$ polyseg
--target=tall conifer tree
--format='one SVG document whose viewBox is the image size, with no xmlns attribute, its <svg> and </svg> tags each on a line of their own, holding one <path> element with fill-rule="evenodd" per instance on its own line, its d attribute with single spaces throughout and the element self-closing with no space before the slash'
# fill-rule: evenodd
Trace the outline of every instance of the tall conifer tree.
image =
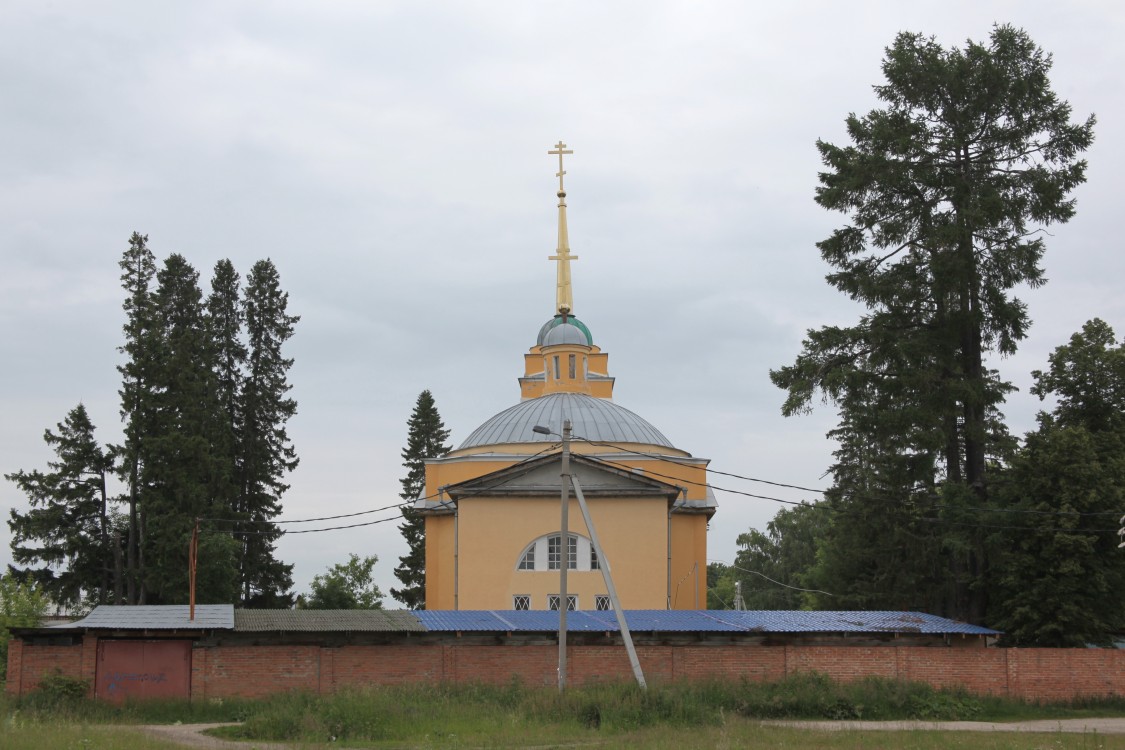
<svg viewBox="0 0 1125 750">
<path fill-rule="evenodd" d="M 270 521 L 281 512 L 281 497 L 288 488 L 284 476 L 297 467 L 298 459 L 287 434 L 286 423 L 296 412 L 297 402 L 287 395 L 291 388 L 286 375 L 294 360 L 284 356 L 282 349 L 292 335 L 299 317 L 287 314 L 288 294 L 281 290 L 278 271 L 269 259 L 256 262 L 248 276 L 243 310 L 247 331 L 247 369 L 238 400 L 240 430 L 238 454 L 239 491 L 234 510 L 240 522 L 236 536 L 242 545 L 240 568 L 240 600 L 244 606 L 287 607 L 291 605 L 292 565 L 284 564 L 274 558 L 275 542 L 282 535 Z"/>
<path fill-rule="evenodd" d="M 44 441 L 55 450 L 57 460 L 50 462 L 48 473 L 19 471 L 4 477 L 16 484 L 27 496 L 31 507 L 25 514 L 11 509 L 8 523 L 13 535 L 11 547 L 14 562 L 21 565 L 42 564 L 41 568 L 26 571 L 56 604 L 69 607 L 110 602 L 114 579 L 114 551 L 106 480 L 113 467 L 113 457 L 98 444 L 94 434 L 95 429 L 84 406 L 79 403 L 57 427 L 57 432 L 45 431 Z"/>
<path fill-rule="evenodd" d="M 242 419 L 239 398 L 243 384 L 247 350 L 242 340 L 244 317 L 240 292 L 240 279 L 230 260 L 224 259 L 215 264 L 211 285 L 211 292 L 206 303 L 206 328 L 212 355 L 215 393 L 220 411 L 213 438 L 213 447 L 216 453 L 227 458 L 221 467 L 228 470 L 216 476 L 213 491 L 216 498 L 221 498 L 224 504 L 233 508 L 237 503 L 237 481 L 235 475 L 239 463 L 238 446 Z"/>
<path fill-rule="evenodd" d="M 833 469 L 838 504 L 903 503 L 894 513 L 877 514 L 888 521 L 902 512 L 904 540 L 913 538 L 911 501 L 940 493 L 943 507 L 988 503 L 988 456 L 1002 453 L 1010 444 L 997 410 L 1010 386 L 985 366 L 986 353 L 1012 354 L 1030 324 L 1024 303 L 1012 295 L 1013 288 L 1043 284 L 1041 227 L 1068 221 L 1075 211 L 1070 192 L 1085 180 L 1085 162 L 1077 157 L 1092 143 L 1094 118 L 1073 124 L 1069 105 L 1056 97 L 1048 78 L 1052 60 L 1019 29 L 997 25 L 988 43 L 947 50 L 919 34 L 899 34 L 883 61 L 886 84 L 874 88 L 886 107 L 846 119 L 851 145 L 817 144 L 826 168 L 815 198 L 822 207 L 849 214 L 851 222 L 817 245 L 832 270 L 827 281 L 868 308 L 855 326 L 811 330 L 795 363 L 770 374 L 775 384 L 789 391 L 783 410 L 786 415 L 807 411 L 817 391 L 841 408 L 839 463 Z M 941 611 L 957 618 L 980 621 L 986 604 L 978 595 L 986 568 L 980 536 L 951 535 L 936 542 L 946 570 L 929 570 L 956 583 Z M 901 584 L 886 605 L 924 585 L 924 577 L 904 578 L 902 567 L 891 563 L 882 571 Z M 874 527 L 864 539 L 834 536 L 845 550 L 874 549 L 870 542 L 892 538 Z M 861 446 L 867 454 L 860 465 L 850 459 Z M 837 509 L 862 514 L 872 508 Z"/>
<path fill-rule="evenodd" d="M 402 450 L 403 466 L 407 468 L 407 475 L 401 480 L 402 490 L 399 497 L 411 503 L 423 494 L 425 485 L 425 459 L 441 457 L 449 453 L 451 446 L 445 443 L 450 433 L 443 424 L 430 391 L 425 389 L 419 396 L 408 423 L 407 446 Z M 408 506 L 403 509 L 404 523 L 398 526 L 408 545 L 408 554 L 402 557 L 394 572 L 403 585 L 401 589 L 391 588 L 392 595 L 411 609 L 425 609 L 425 521 L 419 512 Z"/>
<path fill-rule="evenodd" d="M 215 352 L 205 326 L 203 301 L 197 273 L 181 254 L 170 255 L 157 275 L 158 286 L 153 299 L 159 334 L 155 342 L 159 354 L 152 372 L 152 416 L 145 437 L 147 460 L 141 473 L 147 496 L 142 507 L 146 590 L 151 603 L 178 603 L 186 601 L 188 545 L 195 518 L 227 518 L 229 510 L 227 499 L 215 494 L 222 477 L 231 475 L 231 456 L 217 452 L 214 445 L 224 423 L 215 374 Z M 234 547 L 209 534 L 207 555 L 200 555 L 201 577 L 209 577 L 206 568 L 229 566 Z M 198 592 L 202 602 L 230 602 L 237 591 L 237 583 L 217 576 L 219 587 L 201 587 Z"/>
<path fill-rule="evenodd" d="M 122 270 L 121 280 L 125 295 L 124 307 L 126 322 L 124 326 L 125 342 L 118 350 L 126 356 L 126 362 L 117 368 L 122 377 L 120 414 L 124 425 L 124 444 L 117 449 L 120 456 L 118 469 L 125 486 L 128 516 L 125 552 L 125 578 L 126 600 L 128 604 L 142 604 L 146 601 L 143 572 L 144 563 L 140 517 L 144 493 L 141 474 L 146 461 L 146 436 L 152 412 L 152 371 L 158 356 L 158 349 L 155 345 L 156 325 L 152 286 L 156 276 L 156 261 L 147 244 L 149 238 L 134 231 L 119 265 Z"/>
</svg>

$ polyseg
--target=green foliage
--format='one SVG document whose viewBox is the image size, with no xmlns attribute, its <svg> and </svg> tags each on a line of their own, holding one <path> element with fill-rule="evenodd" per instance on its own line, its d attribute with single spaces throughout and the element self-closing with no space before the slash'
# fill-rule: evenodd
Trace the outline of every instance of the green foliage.
<svg viewBox="0 0 1125 750">
<path fill-rule="evenodd" d="M 299 318 L 288 314 L 288 295 L 281 290 L 279 275 L 271 260 L 260 260 L 251 268 L 243 308 L 247 332 L 247 366 L 238 400 L 237 423 L 240 429 L 237 456 L 239 493 L 233 510 L 240 521 L 236 535 L 244 549 L 240 564 L 241 600 L 244 605 L 262 607 L 287 607 L 291 605 L 292 565 L 281 564 L 275 557 L 275 544 L 281 533 L 270 521 L 281 512 L 281 497 L 288 488 L 283 478 L 298 466 L 298 458 L 287 434 L 286 423 L 296 414 L 297 404 L 289 395 L 288 371 L 294 361 L 284 356 L 283 347 L 292 336 Z"/>
<path fill-rule="evenodd" d="M 1024 646 L 1082 647 L 1088 644 L 1108 645 L 1125 624 L 1125 562 L 1112 529 L 1125 505 L 1125 344 L 1118 345 L 1112 329 L 1101 320 L 1093 320 L 1050 356 L 1050 370 L 1036 373 L 1033 391 L 1042 398 L 1054 396 L 1058 403 L 1050 414 L 1040 413 L 1038 429 L 1027 436 L 1026 444 L 1010 468 L 997 493 L 1015 528 L 998 532 L 997 587 L 992 617 L 1010 644 Z"/>
<path fill-rule="evenodd" d="M 373 580 L 373 569 L 378 560 L 376 555 L 361 558 L 355 553 L 349 555 L 348 562 L 333 565 L 325 574 L 315 576 L 311 584 L 310 593 L 304 602 L 304 608 L 321 610 L 336 609 L 382 609 L 382 593 Z"/>
<path fill-rule="evenodd" d="M 180 603 L 188 600 L 188 541 L 196 518 L 226 516 L 227 503 L 215 494 L 216 480 L 231 473 L 231 456 L 217 452 L 214 437 L 221 423 L 212 349 L 206 331 L 198 274 L 182 255 L 171 254 L 157 274 L 158 285 L 153 298 L 155 313 L 154 345 L 161 354 L 149 370 L 151 412 L 143 434 L 143 461 L 140 469 L 143 582 L 146 603 Z M 199 568 L 226 564 L 200 555 Z"/>
<path fill-rule="evenodd" d="M 8 649 L 11 628 L 38 626 L 46 612 L 48 605 L 48 600 L 42 591 L 33 582 L 21 582 L 9 571 L 0 576 L 0 682 L 6 674 Z"/>
<path fill-rule="evenodd" d="M 710 562 L 707 566 L 707 608 L 715 610 L 733 609 L 735 601 L 735 583 L 736 577 L 734 568 L 721 562 Z"/>
<path fill-rule="evenodd" d="M 147 245 L 148 237 L 135 232 L 130 237 L 129 246 L 118 265 L 122 269 L 121 282 L 126 294 L 123 306 L 126 316 L 124 328 L 125 342 L 119 349 L 127 360 L 117 368 L 122 377 L 121 397 L 121 417 L 124 423 L 124 444 L 114 449 L 121 459 L 118 468 L 126 489 L 128 516 L 125 562 L 126 604 L 137 604 L 144 601 L 141 543 L 142 467 L 146 461 L 144 437 L 153 411 L 151 377 L 159 355 L 156 339 L 156 323 L 152 287 L 156 274 L 156 259 Z"/>
<path fill-rule="evenodd" d="M 83 700 L 89 695 L 90 686 L 88 681 L 78 678 L 65 675 L 59 672 L 42 677 L 31 697 L 33 702 L 37 702 L 43 707 L 52 707 L 57 708 Z"/>
<path fill-rule="evenodd" d="M 893 540 L 919 552 L 908 560 L 869 556 L 876 569 L 854 586 L 841 579 L 842 593 L 866 596 L 870 606 L 892 606 L 944 576 L 951 584 L 929 608 L 961 619 L 980 620 L 984 611 L 987 561 L 981 534 L 957 532 L 950 523 L 940 535 L 925 531 L 926 504 L 939 496 L 947 506 L 959 502 L 965 486 L 979 505 L 987 501 L 990 469 L 1013 448 L 997 408 L 1012 387 L 984 365 L 986 353 L 1012 354 L 1030 324 L 1024 303 L 1011 295 L 1015 286 L 1043 284 L 1041 227 L 1068 221 L 1075 211 L 1070 192 L 1085 179 L 1086 163 L 1077 157 L 1092 143 L 1094 118 L 1072 124 L 1070 106 L 1056 97 L 1049 83 L 1050 57 L 1017 28 L 995 26 L 988 42 L 949 50 L 918 34 L 899 34 L 883 61 L 885 84 L 874 88 L 884 107 L 847 119 L 850 146 L 817 143 L 825 167 L 815 199 L 823 207 L 848 214 L 851 222 L 817 245 L 832 270 L 827 281 L 867 309 L 855 326 L 811 330 L 795 363 L 770 373 L 774 383 L 788 392 L 782 411 L 788 415 L 807 411 L 817 393 L 840 408 L 841 423 L 830 435 L 839 442 L 831 503 L 844 522 L 833 525 L 824 545 L 834 559 Z M 870 514 L 875 524 L 848 521 Z"/>
<path fill-rule="evenodd" d="M 407 444 L 402 451 L 403 466 L 407 468 L 407 475 L 401 480 L 402 490 L 399 496 L 410 504 L 425 493 L 425 459 L 445 456 L 452 447 L 445 443 L 450 434 L 443 424 L 430 391 L 425 389 L 418 397 L 415 407 L 408 421 Z M 403 585 L 402 589 L 391 588 L 391 594 L 410 609 L 425 609 L 425 524 L 420 512 L 405 506 L 402 513 L 405 521 L 399 528 L 408 545 L 408 554 L 399 558 L 399 564 L 394 571 L 396 577 Z"/>
<path fill-rule="evenodd" d="M 60 606 L 78 607 L 85 603 L 107 603 L 111 598 L 114 577 L 114 520 L 108 507 L 105 478 L 113 469 L 113 456 L 99 445 L 94 436 L 95 429 L 83 404 L 78 404 L 57 427 L 58 433 L 45 430 L 44 441 L 55 450 L 57 460 L 50 462 L 48 473 L 19 471 L 5 476 L 7 480 L 14 482 L 28 498 L 30 509 L 23 514 L 11 508 L 8 524 L 12 532 L 12 560 L 21 565 L 40 564 L 39 568 L 24 570 L 20 573 L 38 582 L 46 594 Z"/>
<path fill-rule="evenodd" d="M 243 295 L 239 277 L 228 259 L 216 263 L 209 296 L 204 301 L 197 273 L 182 255 L 169 255 L 159 271 L 145 236 L 134 233 L 121 263 L 126 315 L 122 395 L 125 444 L 117 450 L 128 510 L 125 575 L 127 603 L 174 603 L 187 601 L 187 546 L 195 518 L 213 519 L 204 524 L 199 560 L 200 600 L 258 606 L 291 606 L 291 567 L 275 559 L 275 541 L 281 534 L 270 521 L 280 513 L 285 475 L 298 461 L 284 426 L 296 410 L 285 375 L 293 361 L 282 356 L 282 345 L 292 336 L 297 317 L 286 314 L 287 295 L 280 290 L 277 271 L 268 259 L 254 264 Z"/>
<path fill-rule="evenodd" d="M 894 719 L 967 720 L 978 718 L 984 707 L 982 700 L 961 689 L 938 689 L 925 684 L 874 678 L 867 678 L 852 682 L 836 682 L 819 673 L 801 673 L 778 682 L 747 686 L 737 711 L 744 716 L 761 719 L 800 718 L 883 720 Z"/>
<path fill-rule="evenodd" d="M 754 610 L 759 609 L 791 610 L 806 608 L 813 592 L 800 590 L 808 588 L 809 574 L 816 564 L 818 545 L 825 532 L 829 518 L 827 511 L 816 505 L 802 504 L 780 510 L 767 525 L 766 534 L 752 529 L 736 538 L 740 550 L 736 553 L 734 574 L 740 582 L 744 609 Z"/>
</svg>

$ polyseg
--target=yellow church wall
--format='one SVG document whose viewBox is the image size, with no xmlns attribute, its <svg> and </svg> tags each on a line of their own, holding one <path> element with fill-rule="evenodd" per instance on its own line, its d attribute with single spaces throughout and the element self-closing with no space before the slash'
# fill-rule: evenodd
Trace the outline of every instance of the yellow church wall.
<svg viewBox="0 0 1125 750">
<path fill-rule="evenodd" d="M 706 516 L 699 514 L 673 513 L 671 517 L 671 547 L 672 551 L 670 609 L 706 609 L 706 559 L 706 533 L 707 521 Z"/>
<path fill-rule="evenodd" d="M 426 572 L 425 586 L 427 609 L 455 609 L 455 520 L 453 515 L 432 516 L 425 517 L 425 532 L 426 536 L 425 555 Z"/>
<path fill-rule="evenodd" d="M 517 571 L 518 561 L 528 544 L 539 537 L 560 531 L 558 498 L 501 498 L 474 498 L 460 503 L 458 529 L 459 540 L 458 603 L 459 609 L 511 609 L 513 594 L 530 595 L 532 609 L 546 609 L 548 594 L 558 594 L 559 571 Z M 602 543 L 613 570 L 614 580 L 624 607 L 630 608 L 664 608 L 666 599 L 666 544 L 652 544 L 667 537 L 667 504 L 663 498 L 589 498 L 588 503 Z M 600 571 L 572 571 L 568 571 L 568 593 L 579 596 L 579 608 L 593 609 L 595 595 L 607 593 Z M 577 501 L 571 498 L 569 532 L 589 538 Z M 430 608 L 442 608 L 449 597 L 426 601 Z"/>
</svg>

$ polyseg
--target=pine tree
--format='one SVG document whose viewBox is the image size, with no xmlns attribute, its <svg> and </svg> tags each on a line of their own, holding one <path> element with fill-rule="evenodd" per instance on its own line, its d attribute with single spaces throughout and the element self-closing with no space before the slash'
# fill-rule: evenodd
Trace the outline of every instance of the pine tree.
<svg viewBox="0 0 1125 750">
<path fill-rule="evenodd" d="M 12 558 L 19 565 L 42 564 L 38 569 L 20 571 L 22 575 L 29 575 L 56 604 L 67 607 L 78 607 L 85 603 L 102 604 L 109 603 L 114 586 L 114 553 L 106 484 L 107 475 L 113 470 L 113 457 L 98 444 L 94 435 L 95 429 L 83 404 L 78 404 L 57 427 L 57 434 L 46 429 L 43 440 L 56 451 L 57 460 L 49 463 L 48 473 L 19 471 L 4 477 L 16 484 L 28 497 L 30 508 L 25 514 L 11 509 L 8 524 L 12 532 Z"/>
<path fill-rule="evenodd" d="M 445 443 L 450 434 L 443 424 L 430 391 L 425 389 L 419 396 L 408 423 L 407 446 L 402 450 L 403 466 L 407 468 L 407 475 L 401 480 L 402 490 L 399 496 L 410 504 L 423 494 L 425 486 L 425 459 L 445 456 L 452 448 Z M 425 520 L 418 511 L 408 506 L 403 509 L 404 523 L 398 527 L 408 544 L 408 554 L 402 557 L 394 572 L 396 577 L 404 586 L 400 589 L 391 588 L 391 594 L 410 609 L 425 609 Z"/>
<path fill-rule="evenodd" d="M 118 350 L 126 356 L 126 362 L 117 368 L 122 376 L 120 415 L 124 424 L 124 444 L 115 450 L 121 455 L 118 468 L 126 489 L 128 517 L 125 551 L 125 579 L 127 604 L 142 604 L 146 602 L 140 513 L 144 492 L 141 476 L 146 461 L 145 438 L 152 412 L 152 371 L 157 358 L 155 313 L 152 287 L 156 273 L 155 257 L 147 245 L 148 237 L 135 232 L 130 237 L 129 246 L 119 263 L 122 272 L 121 279 L 126 295 L 123 307 L 126 315 L 124 328 L 125 342 Z"/>
<path fill-rule="evenodd" d="M 1085 179 L 1085 162 L 1077 158 L 1092 142 L 1094 118 L 1072 124 L 1070 106 L 1059 100 L 1049 86 L 1050 58 L 1020 30 L 997 25 L 988 43 L 949 50 L 917 34 L 900 34 L 883 61 L 886 84 L 875 88 L 885 107 L 846 121 L 852 145 L 817 144 L 826 167 L 815 199 L 822 207 L 850 214 L 851 223 L 817 245 L 833 270 L 828 282 L 868 308 L 854 327 L 811 330 L 796 363 L 770 373 L 774 383 L 789 392 L 782 412 L 788 415 L 807 411 L 817 391 L 841 408 L 841 459 L 833 469 L 839 503 L 899 503 L 905 506 L 877 517 L 903 525 L 878 540 L 923 538 L 942 552 L 938 564 L 919 553 L 914 577 L 898 564 L 884 570 L 892 579 L 873 581 L 907 594 L 934 576 L 953 581 L 944 612 L 961 619 L 980 621 L 987 603 L 979 596 L 987 569 L 982 537 L 951 533 L 936 541 L 914 524 L 918 501 L 937 496 L 951 515 L 988 502 L 989 455 L 1001 455 L 1010 445 L 998 409 L 1010 387 L 985 366 L 986 353 L 1012 354 L 1030 326 L 1025 304 L 1011 295 L 1014 287 L 1042 285 L 1044 241 L 1036 228 L 1068 221 L 1075 211 L 1069 193 Z M 867 538 L 845 539 L 837 534 L 843 549 L 871 549 Z M 862 515 L 866 510 L 842 506 L 839 511 Z M 863 463 L 851 463 L 862 452 Z"/>
<path fill-rule="evenodd" d="M 286 423 L 296 412 L 297 402 L 287 395 L 291 388 L 286 376 L 294 360 L 283 356 L 282 348 L 291 337 L 299 317 L 287 314 L 288 295 L 281 290 L 278 272 L 270 260 L 261 260 L 254 265 L 248 277 L 243 312 L 246 322 L 248 343 L 247 367 L 237 405 L 241 427 L 238 450 L 238 496 L 233 510 L 240 521 L 236 537 L 243 547 L 240 565 L 240 601 L 244 606 L 291 607 L 292 567 L 275 559 L 275 542 L 282 534 L 270 521 L 281 512 L 281 497 L 288 488 L 283 477 L 297 467 L 298 459 L 286 431 Z"/>
</svg>

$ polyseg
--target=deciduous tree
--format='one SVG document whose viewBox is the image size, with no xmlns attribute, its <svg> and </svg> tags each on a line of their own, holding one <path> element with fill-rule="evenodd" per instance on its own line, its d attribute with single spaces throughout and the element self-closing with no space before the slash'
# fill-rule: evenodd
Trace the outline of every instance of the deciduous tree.
<svg viewBox="0 0 1125 750">
<path fill-rule="evenodd" d="M 309 596 L 305 600 L 305 609 L 382 609 L 382 593 L 373 580 L 373 569 L 378 560 L 376 555 L 361 558 L 353 552 L 347 562 L 333 565 L 325 574 L 315 576 L 312 582 Z"/>
<path fill-rule="evenodd" d="M 22 582 L 10 572 L 6 572 L 0 578 L 0 682 L 6 675 L 8 645 L 10 638 L 10 628 L 23 627 L 37 627 L 48 609 L 48 599 L 32 581 Z"/>
<path fill-rule="evenodd" d="M 1038 429 L 1027 436 L 1026 443 L 996 491 L 1002 507 L 1010 510 L 996 536 L 996 589 L 992 611 L 995 624 L 1011 644 L 1021 646 L 1081 647 L 1089 644 L 1108 645 L 1125 624 L 1125 551 L 1117 548 L 1118 538 L 1114 531 L 1125 503 L 1125 344 L 1117 343 L 1112 329 L 1101 320 L 1093 320 L 1051 355 L 1049 370 L 1034 373 L 1036 395 L 1058 399 L 1053 411 L 1040 414 Z"/>
</svg>

